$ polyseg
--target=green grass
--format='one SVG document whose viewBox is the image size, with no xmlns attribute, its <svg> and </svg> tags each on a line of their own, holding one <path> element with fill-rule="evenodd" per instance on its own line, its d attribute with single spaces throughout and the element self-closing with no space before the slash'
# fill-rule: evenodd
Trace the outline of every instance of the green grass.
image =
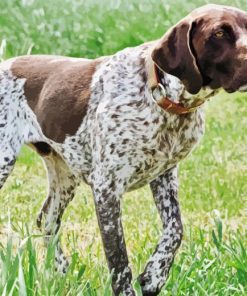
<svg viewBox="0 0 247 296">
<path fill-rule="evenodd" d="M 208 103 L 206 134 L 202 142 L 196 149 L 180 166 L 180 200 L 185 229 L 185 237 L 172 268 L 169 279 L 161 295 L 247 295 L 247 195 L 246 170 L 247 116 L 246 95 L 241 94 L 229 95 L 221 93 Z M 109 284 L 110 280 L 103 252 L 90 188 L 82 184 L 79 188 L 75 198 L 65 213 L 62 226 L 62 243 L 66 253 L 70 255 L 72 263 L 69 271 L 64 279 L 53 271 L 53 245 L 47 252 L 43 246 L 43 240 L 35 225 L 35 219 L 46 193 L 45 173 L 40 158 L 25 147 L 20 155 L 14 171 L 8 180 L 0 194 L 1 211 L 0 216 L 0 295 L 111 295 Z M 2 59 L 28 53 L 44 53 L 91 57 L 110 54 L 122 48 L 160 37 L 167 29 L 193 8 L 205 3 L 205 1 L 154 1 L 75 1 L 63 0 L 45 2 L 40 0 L 7 1 L 1 0 L 0 5 L 0 55 Z M 130 260 L 135 278 L 141 272 L 161 233 L 161 226 L 148 186 L 125 196 L 123 204 L 123 221 Z M 246 1 L 214 1 L 237 6 L 247 10 Z"/>
</svg>

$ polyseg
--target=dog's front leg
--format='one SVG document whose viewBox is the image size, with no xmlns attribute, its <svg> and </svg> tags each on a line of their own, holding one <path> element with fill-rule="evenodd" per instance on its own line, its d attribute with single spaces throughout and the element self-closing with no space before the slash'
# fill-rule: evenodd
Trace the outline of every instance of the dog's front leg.
<svg viewBox="0 0 247 296">
<path fill-rule="evenodd" d="M 158 295 L 166 280 L 176 252 L 181 243 L 183 232 L 183 230 L 178 201 L 178 192 L 177 167 L 169 170 L 161 176 L 151 182 L 150 186 L 153 194 L 154 199 L 162 221 L 164 230 L 162 237 L 159 242 L 154 253 L 149 260 L 143 273 L 139 276 L 139 280 L 142 287 L 143 295 L 153 296 L 154 295 Z"/>
<path fill-rule="evenodd" d="M 121 292 L 125 296 L 135 295 L 134 291 L 131 285 L 132 274 L 129 266 L 128 265 L 128 260 L 122 225 L 121 220 L 120 200 L 122 195 L 121 184 L 115 180 L 110 180 L 112 176 L 105 179 L 100 173 L 94 180 L 93 189 L 96 211 L 106 257 L 109 269 L 112 274 L 112 287 L 115 295 L 119 295 Z"/>
</svg>

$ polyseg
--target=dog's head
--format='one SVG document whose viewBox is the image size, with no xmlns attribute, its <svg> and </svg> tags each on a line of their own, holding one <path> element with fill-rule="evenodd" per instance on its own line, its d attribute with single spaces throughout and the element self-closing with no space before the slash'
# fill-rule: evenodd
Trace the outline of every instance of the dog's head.
<svg viewBox="0 0 247 296">
<path fill-rule="evenodd" d="M 213 89 L 224 88 L 227 92 L 242 91 L 247 91 L 247 13 L 241 10 L 231 7 L 216 5 L 206 5 L 194 11 L 169 30 L 157 43 L 152 53 L 152 58 L 161 70 L 177 77 L 182 81 L 185 86 L 186 90 L 192 94 L 197 94 L 202 86 L 207 86 Z"/>
</svg>

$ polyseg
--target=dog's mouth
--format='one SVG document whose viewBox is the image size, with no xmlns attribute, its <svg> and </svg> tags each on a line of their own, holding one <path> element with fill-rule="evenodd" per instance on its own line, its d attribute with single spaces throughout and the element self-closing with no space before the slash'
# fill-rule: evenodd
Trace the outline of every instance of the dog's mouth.
<svg viewBox="0 0 247 296">
<path fill-rule="evenodd" d="M 244 84 L 238 87 L 230 87 L 224 88 L 225 91 L 229 93 L 233 93 L 237 91 L 242 92 L 247 92 L 247 84 Z"/>
<path fill-rule="evenodd" d="M 237 91 L 238 90 L 236 90 L 233 88 L 224 88 L 224 90 L 228 93 L 233 93 Z"/>
<path fill-rule="evenodd" d="M 204 87 L 208 87 L 214 90 L 222 88 L 228 93 L 233 93 L 238 91 L 241 92 L 247 92 L 247 83 L 233 83 L 232 85 L 228 85 L 230 84 L 224 86 L 219 80 L 213 79 L 208 76 L 205 76 L 203 80 L 203 85 Z"/>
<path fill-rule="evenodd" d="M 219 79 L 215 78 L 211 78 L 210 76 L 204 75 L 203 76 L 203 86 L 211 89 L 215 91 L 223 87 L 222 86 L 222 85 Z"/>
<path fill-rule="evenodd" d="M 209 86 L 211 85 L 209 84 L 211 84 L 213 79 L 208 76 L 204 75 L 203 76 L 203 85 L 204 87 Z"/>
</svg>

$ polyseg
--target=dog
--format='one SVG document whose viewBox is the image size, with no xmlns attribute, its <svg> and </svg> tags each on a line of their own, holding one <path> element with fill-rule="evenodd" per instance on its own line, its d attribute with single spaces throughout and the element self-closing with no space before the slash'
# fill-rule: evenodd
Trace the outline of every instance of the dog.
<svg viewBox="0 0 247 296">
<path fill-rule="evenodd" d="M 133 48 L 127 48 L 111 56 L 100 57 L 94 60 L 53 56 L 22 56 L 2 62 L 0 66 L 0 187 L 2 187 L 14 166 L 18 153 L 23 145 L 27 144 L 40 154 L 46 167 L 49 184 L 49 192 L 37 220 L 38 226 L 43 228 L 47 241 L 58 232 L 64 210 L 73 197 L 78 183 L 84 180 L 92 189 L 99 226 L 109 269 L 112 274 L 112 287 L 115 295 L 136 295 L 131 283 L 132 275 L 129 265 L 121 220 L 121 201 L 123 193 L 140 187 L 149 182 L 163 226 L 163 234 L 143 273 L 138 278 L 144 295 L 158 295 L 166 280 L 176 252 L 180 245 L 183 233 L 178 197 L 178 163 L 187 156 L 202 137 L 204 130 L 204 119 L 203 104 L 221 88 L 228 92 L 247 91 L 247 13 L 236 8 L 217 5 L 207 5 L 195 10 L 174 26 L 158 40 L 146 43 Z M 68 263 L 58 241 L 55 254 L 57 270 L 65 273 Z"/>
</svg>

